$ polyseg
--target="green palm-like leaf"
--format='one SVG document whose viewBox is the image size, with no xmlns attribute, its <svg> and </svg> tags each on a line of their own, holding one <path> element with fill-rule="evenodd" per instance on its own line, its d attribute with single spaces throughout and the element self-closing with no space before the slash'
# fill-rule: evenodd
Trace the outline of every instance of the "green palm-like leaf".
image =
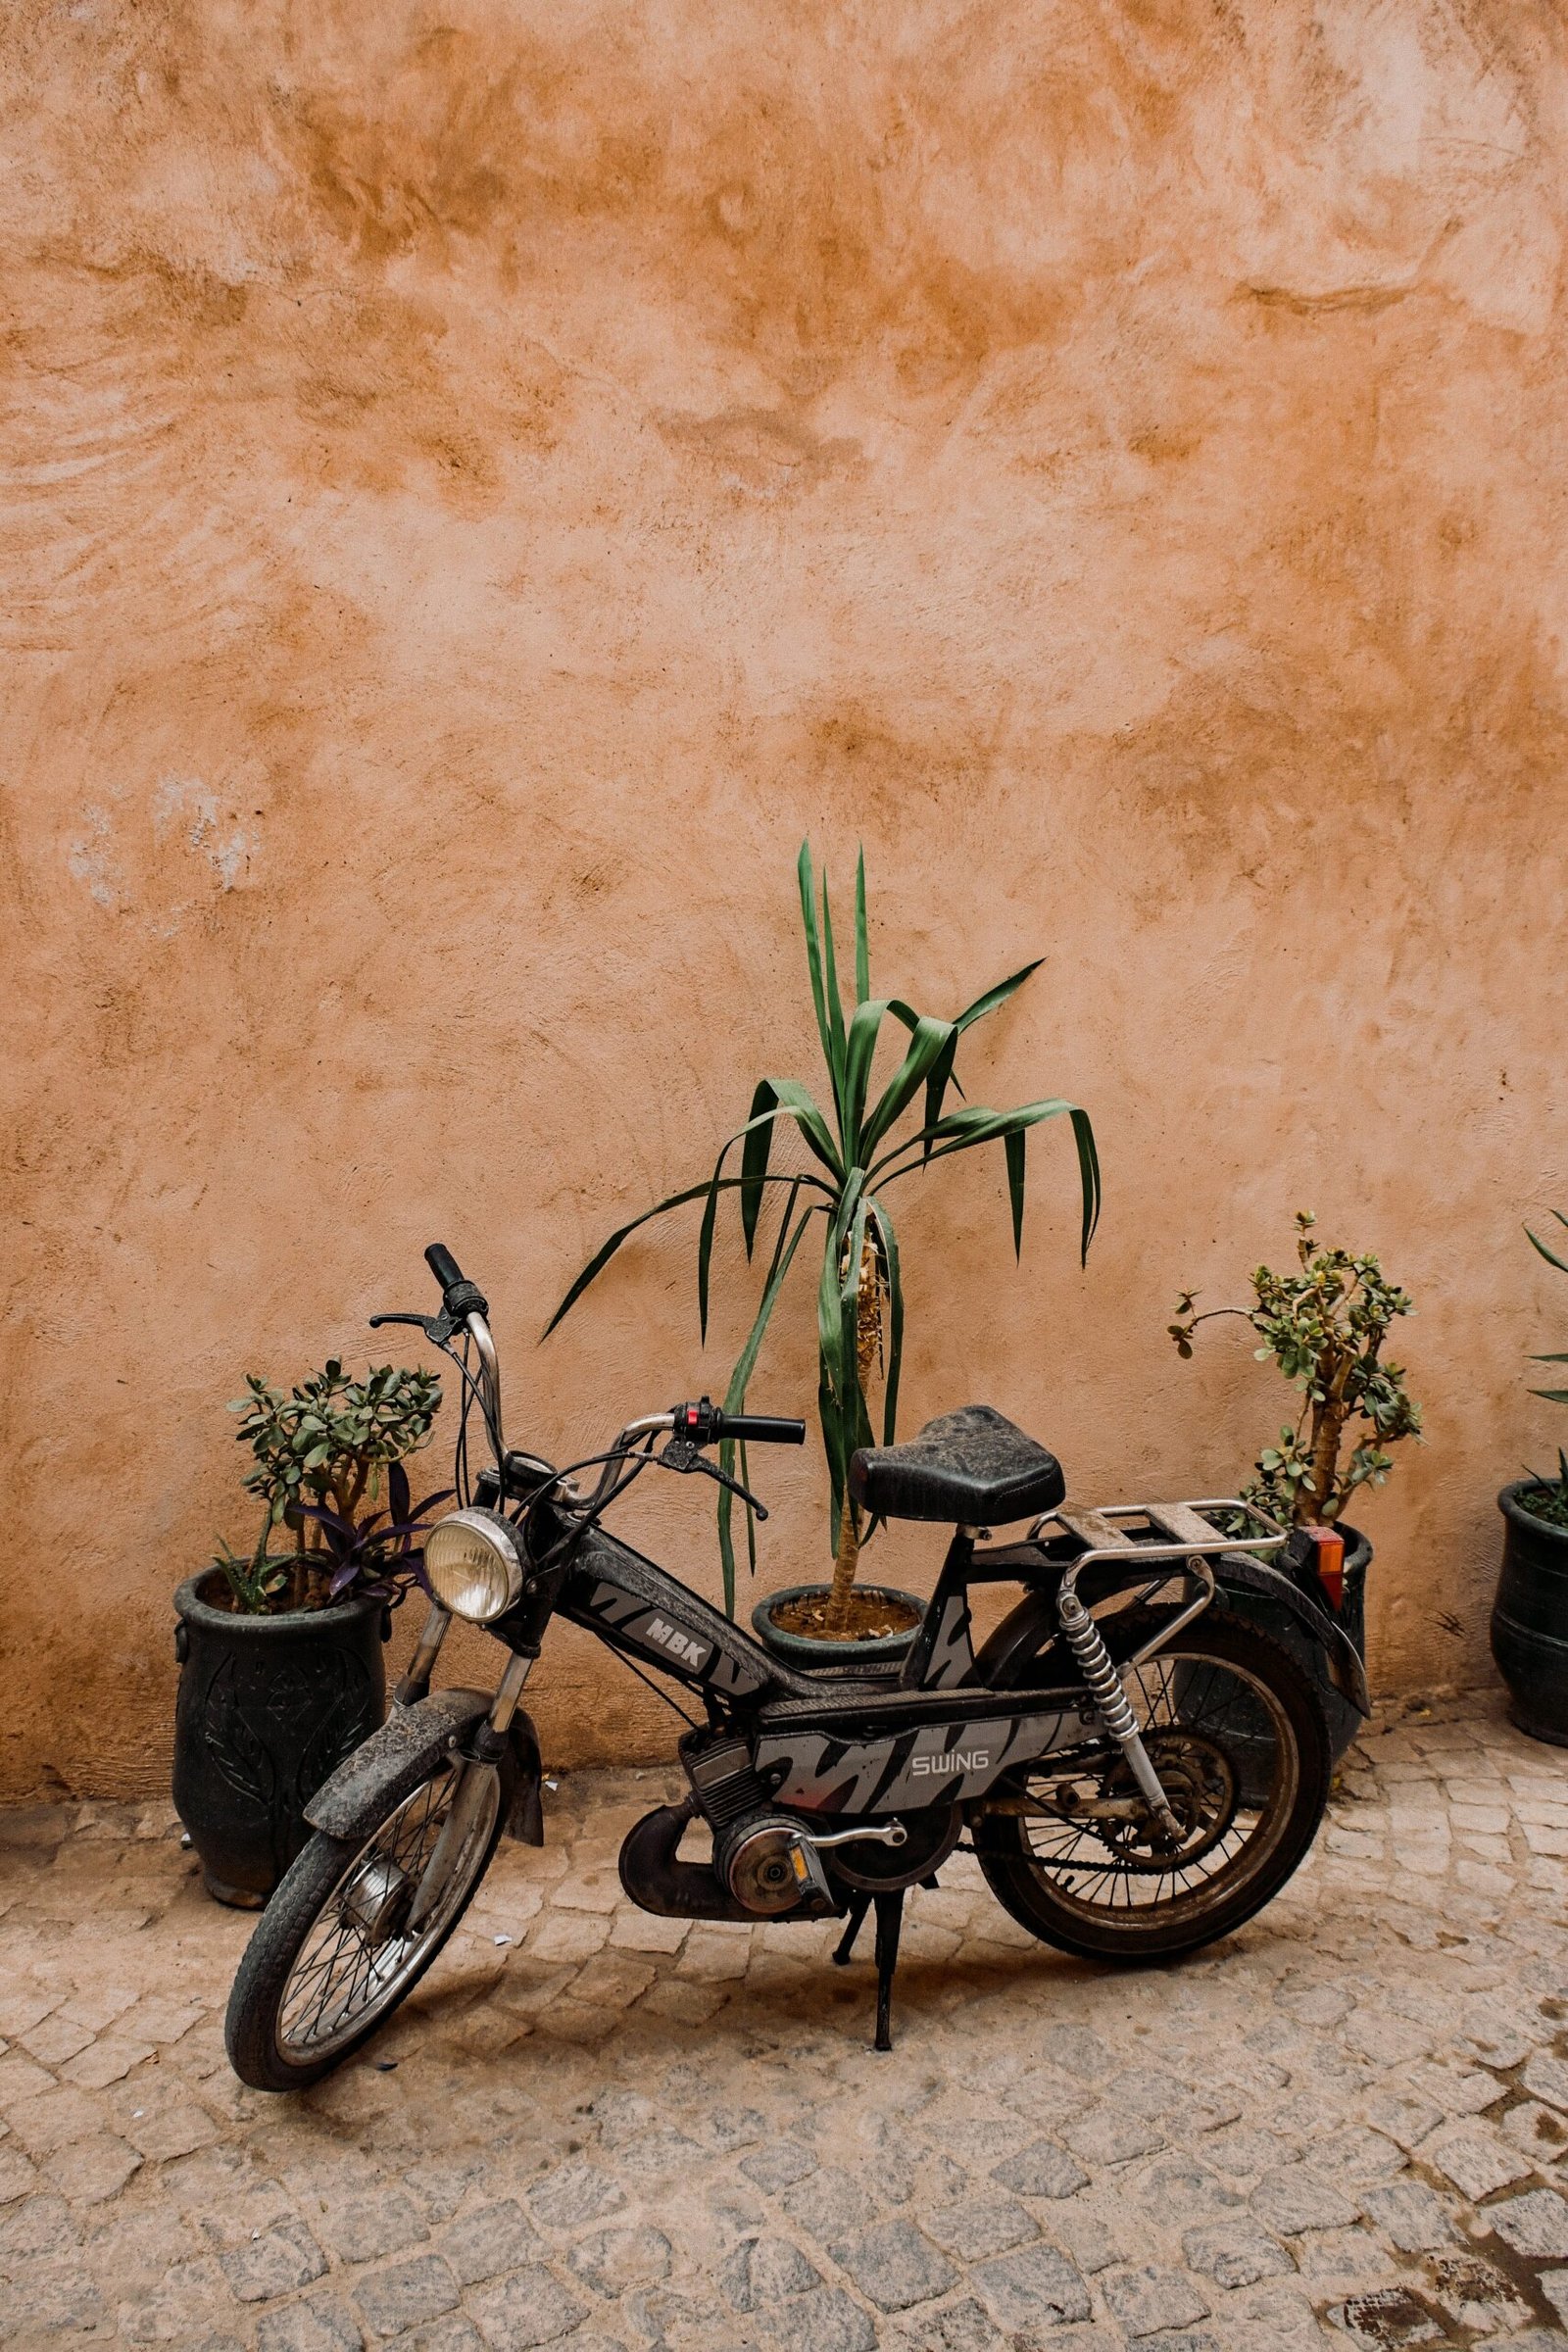
<svg viewBox="0 0 1568 2352">
<path fill-rule="evenodd" d="M 846 1122 L 845 1105 L 846 1070 L 846 1033 L 842 999 L 838 982 L 827 877 L 824 869 L 821 882 L 821 952 L 830 1040 L 829 1061 L 839 1112 L 841 1146 L 847 1157 L 853 1148 L 852 1133 Z"/>
<path fill-rule="evenodd" d="M 1021 1239 L 1024 1203 L 1027 1131 L 1021 1128 L 1006 1133 L 1004 1137 L 1015 1255 L 1015 1259 L 1021 1258 Z"/>
<path fill-rule="evenodd" d="M 763 1079 L 756 1088 L 748 1122 L 738 1133 L 745 1138 L 740 1185 L 742 1221 L 748 1258 L 752 1253 L 764 1182 L 790 1180 L 767 1177 L 774 1113 L 794 1118 L 810 1150 L 837 1185 L 843 1179 L 843 1164 L 824 1116 L 808 1091 L 795 1080 Z"/>
<path fill-rule="evenodd" d="M 916 1165 L 1001 1139 L 1064 1113 L 1071 1119 L 1078 1152 L 1083 1202 L 1081 1255 L 1085 1257 L 1099 1218 L 1102 1195 L 1098 1155 L 1088 1115 L 1072 1103 L 1057 1099 L 1021 1105 L 1000 1112 L 976 1105 L 946 1114 L 933 1128 L 919 1130 L 875 1163 L 868 1172 L 870 1179 L 890 1183 L 911 1172 Z M 920 1162 L 898 1163 L 905 1153 L 920 1146 L 929 1146 Z M 1021 1219 L 1021 1176 L 1016 1216 Z"/>
<path fill-rule="evenodd" d="M 813 873 L 808 841 L 802 844 L 797 869 L 809 976 L 822 1054 L 830 1072 L 834 1074 L 835 1066 L 824 983 L 821 952 L 814 904 Z"/>
<path fill-rule="evenodd" d="M 865 1104 L 875 1052 L 887 1006 L 881 1002 L 867 1001 L 857 1005 L 848 1030 L 845 1053 L 842 1141 L 845 1159 L 863 1161 L 866 1155 L 862 1128 Z"/>
<path fill-rule="evenodd" d="M 669 1196 L 615 1230 L 577 1276 L 541 1332 L 541 1340 L 548 1338 L 631 1234 L 658 1217 L 701 1198 L 706 1200 L 712 1187 L 711 1178 Z M 758 1182 L 788 1185 L 796 1180 L 782 1175 L 763 1176 Z M 720 1191 L 740 1190 L 742 1179 L 726 1177 L 719 1186 Z"/>
<path fill-rule="evenodd" d="M 798 1181 L 787 1200 L 771 1263 L 769 1267 L 757 1316 L 732 1373 L 724 1398 L 725 1413 L 740 1413 L 744 1408 L 745 1396 L 770 1318 L 791 1265 L 811 1217 L 818 1212 L 818 1204 L 809 1204 L 791 1230 L 800 1189 Z M 718 1502 L 718 1532 L 726 1612 L 734 1614 L 735 1567 L 731 1524 L 733 1495 L 721 1488 Z M 732 1474 L 735 1455 L 734 1441 L 725 1441 L 720 1447 L 720 1467 Z M 752 1515 L 748 1507 L 747 1516 L 749 1542 L 753 1540 Z"/>
<path fill-rule="evenodd" d="M 952 1054 L 956 1045 L 956 1025 L 919 1016 L 914 1021 L 909 1049 L 858 1136 L 858 1156 L 867 1161 L 922 1085 L 928 1083 L 945 1055 L 951 1077 Z"/>
<path fill-rule="evenodd" d="M 1544 1258 L 1557 1270 L 1568 1272 L 1568 1261 L 1558 1255 L 1533 1232 L 1525 1227 L 1526 1234 L 1532 1245 Z M 1558 1220 L 1568 1227 L 1568 1219 L 1561 1211 L 1551 1210 Z"/>
<path fill-rule="evenodd" d="M 869 1001 L 870 993 L 867 914 L 866 906 L 864 857 L 862 846 L 858 857 L 856 894 L 856 948 L 857 1004 Z"/>
<path fill-rule="evenodd" d="M 884 1202 L 878 1198 L 870 1205 L 887 1276 L 889 1296 L 889 1324 L 887 1336 L 883 1406 L 883 1445 L 890 1446 L 895 1442 L 904 1339 L 905 1307 L 898 1246 L 894 1227 Z"/>
</svg>

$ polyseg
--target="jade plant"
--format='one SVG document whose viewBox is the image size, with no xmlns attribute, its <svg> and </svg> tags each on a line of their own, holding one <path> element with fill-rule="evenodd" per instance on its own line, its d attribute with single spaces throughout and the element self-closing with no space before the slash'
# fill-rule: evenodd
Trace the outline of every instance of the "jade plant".
<svg viewBox="0 0 1568 2352">
<path fill-rule="evenodd" d="M 1521 1498 L 1531 1513 L 1552 1525 L 1568 1530 L 1568 1452 L 1558 1446 L 1558 1474 L 1555 1479 L 1535 1474 Z M 1568 1262 L 1526 1227 L 1527 1237 L 1540 1254 L 1556 1270 L 1568 1273 Z M 1556 1404 L 1568 1404 L 1568 1389 L 1538 1389 L 1531 1393 Z M 1530 1361 L 1552 1364 L 1568 1364 L 1568 1351 L 1533 1355 Z M 1559 1224 L 1568 1229 L 1568 1216 L 1557 1210 L 1551 1212 Z"/>
<path fill-rule="evenodd" d="M 321 1606 L 359 1595 L 398 1600 L 417 1574 L 420 1554 L 414 1545 L 420 1520 L 447 1494 L 433 1494 L 413 1508 L 405 1459 L 427 1443 L 441 1400 L 440 1376 L 422 1370 L 378 1366 L 357 1381 L 334 1358 L 288 1392 L 249 1374 L 246 1395 L 228 1407 L 243 1417 L 235 1436 L 255 1457 L 241 1484 L 264 1504 L 261 1534 L 248 1562 L 221 1544 L 216 1558 L 241 1614 Z M 286 1528 L 294 1548 L 280 1554 L 271 1549 L 277 1530 Z"/>
<path fill-rule="evenodd" d="M 1242 1496 L 1285 1524 L 1330 1523 L 1339 1519 L 1355 1489 L 1382 1485 L 1393 1465 L 1387 1447 L 1401 1440 L 1421 1437 L 1421 1408 L 1409 1396 L 1402 1368 L 1383 1358 L 1382 1348 L 1394 1321 L 1412 1312 L 1410 1295 L 1385 1278 L 1378 1257 L 1323 1247 L 1314 1236 L 1311 1212 L 1297 1213 L 1297 1270 L 1282 1275 L 1261 1264 L 1252 1273 L 1253 1304 L 1195 1313 L 1196 1293 L 1182 1294 L 1169 1332 L 1182 1358 L 1191 1358 L 1197 1325 L 1219 1316 L 1238 1316 L 1250 1323 L 1262 1343 L 1254 1351 L 1259 1361 L 1272 1361 L 1302 1394 L 1298 1418 L 1281 1426 L 1278 1444 L 1262 1448 Z"/>
<path fill-rule="evenodd" d="M 848 1491 L 849 1464 L 855 1449 L 875 1443 L 866 1392 L 881 1377 L 880 1443 L 894 1444 L 906 1323 L 900 1255 L 888 1196 L 894 1186 L 945 1157 L 1000 1141 L 1005 1157 L 1015 1253 L 1021 1247 L 1028 1130 L 1063 1114 L 1074 1131 L 1082 1196 L 1081 1253 L 1086 1254 L 1100 1210 L 1100 1172 L 1091 1122 L 1083 1109 L 1055 1097 L 998 1110 L 975 1105 L 945 1109 L 949 1090 L 962 1097 L 955 1066 L 960 1040 L 971 1027 L 1005 1004 L 1039 967 L 1039 958 L 1001 980 L 952 1019 L 923 1015 L 902 1000 L 871 996 L 863 853 L 856 877 L 853 1000 L 846 1005 L 840 986 L 826 875 L 817 894 L 808 842 L 799 854 L 797 876 L 811 998 L 828 1085 L 821 1102 L 799 1079 L 771 1075 L 757 1082 L 748 1118 L 721 1147 L 710 1177 L 673 1194 L 612 1232 L 571 1284 L 545 1330 L 554 1329 L 634 1231 L 681 1204 L 703 1201 L 696 1268 L 700 1330 L 707 1336 L 711 1252 L 721 1198 L 736 1192 L 747 1259 L 754 1255 L 765 1194 L 776 1187 L 785 1195 L 755 1319 L 727 1385 L 724 1409 L 740 1412 L 785 1280 L 813 1220 L 822 1251 L 816 1291 L 819 1417 L 828 1470 L 832 1594 L 820 1630 L 832 1635 L 849 1630 L 858 1558 L 870 1530 Z M 797 1128 L 811 1165 L 789 1175 L 769 1169 L 773 1132 L 781 1121 Z M 888 1020 L 909 1033 L 903 1058 L 879 1092 L 872 1089 L 873 1060 Z M 725 1605 L 733 1614 L 736 1585 L 730 1496 L 723 1493 L 717 1508 Z M 720 1466 L 732 1471 L 734 1447 L 725 1446 Z M 748 1509 L 748 1547 L 755 1568 L 755 1538 Z M 918 1101 L 913 1126 L 894 1133 Z M 739 1146 L 739 1173 L 726 1172 Z"/>
</svg>

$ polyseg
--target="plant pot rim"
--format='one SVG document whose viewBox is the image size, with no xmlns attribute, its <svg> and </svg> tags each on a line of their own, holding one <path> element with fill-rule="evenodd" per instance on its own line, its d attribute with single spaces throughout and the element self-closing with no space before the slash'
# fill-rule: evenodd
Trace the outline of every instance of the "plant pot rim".
<svg viewBox="0 0 1568 2352">
<path fill-rule="evenodd" d="M 199 1588 L 220 1571 L 211 1566 L 184 1580 L 173 1594 L 174 1611 L 183 1622 L 200 1625 L 206 1630 L 230 1632 L 236 1629 L 251 1637 L 298 1635 L 329 1621 L 344 1621 L 387 1606 L 385 1602 L 375 1596 L 360 1594 L 318 1608 L 261 1613 L 238 1612 L 216 1607 L 202 1597 Z M 294 1554 L 278 1555 L 291 1561 Z"/>
<path fill-rule="evenodd" d="M 1568 1529 L 1555 1522 L 1544 1519 L 1530 1510 L 1520 1497 L 1550 1483 L 1537 1478 L 1527 1478 L 1505 1485 L 1497 1494 L 1497 1505 L 1506 1520 L 1526 1523 L 1530 1529 L 1568 1545 Z"/>
<path fill-rule="evenodd" d="M 764 1596 L 752 1611 L 752 1625 L 761 1642 L 775 1654 L 796 1663 L 895 1661 L 906 1653 L 917 1634 L 927 1606 L 923 1598 L 901 1589 L 878 1583 L 857 1581 L 856 1591 L 906 1604 L 915 1612 L 915 1623 L 906 1632 L 859 1640 L 847 1638 L 811 1637 L 787 1632 L 771 1623 L 771 1611 L 779 1605 L 798 1598 L 824 1593 L 832 1589 L 826 1580 L 817 1580 L 782 1588 Z"/>
</svg>

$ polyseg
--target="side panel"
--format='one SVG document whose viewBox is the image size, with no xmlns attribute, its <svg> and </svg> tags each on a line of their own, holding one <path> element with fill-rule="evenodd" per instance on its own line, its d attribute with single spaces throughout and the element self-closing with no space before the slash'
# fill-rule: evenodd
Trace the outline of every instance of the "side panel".
<svg viewBox="0 0 1568 2352">
<path fill-rule="evenodd" d="M 1083 1740 L 1086 1728 L 1076 1706 L 1070 1710 L 933 1725 L 866 1741 L 837 1740 L 818 1730 L 762 1732 L 755 1748 L 756 1767 L 764 1778 L 781 1774 L 775 1793 L 780 1804 L 828 1814 L 872 1814 L 948 1804 L 983 1794 L 1007 1768 Z"/>
</svg>

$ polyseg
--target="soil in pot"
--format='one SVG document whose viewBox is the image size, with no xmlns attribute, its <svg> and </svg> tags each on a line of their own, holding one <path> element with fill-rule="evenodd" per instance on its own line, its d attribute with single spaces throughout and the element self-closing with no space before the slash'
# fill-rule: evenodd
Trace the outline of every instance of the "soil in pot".
<svg viewBox="0 0 1568 2352">
<path fill-rule="evenodd" d="M 912 1634 L 920 1622 L 922 1612 L 894 1593 L 878 1588 L 852 1591 L 843 1621 L 829 1625 L 833 1599 L 829 1591 L 804 1593 L 778 1603 L 769 1614 L 774 1630 L 806 1639 L 859 1642 Z"/>
<path fill-rule="evenodd" d="M 1510 1720 L 1529 1736 L 1554 1745 L 1568 1745 L 1568 1529 L 1552 1512 L 1553 1491 L 1527 1479 L 1504 1488 L 1497 1498 L 1505 1526 L 1502 1565 L 1491 1625 L 1492 1653 L 1508 1690 Z"/>
<path fill-rule="evenodd" d="M 220 1572 L 188 1579 L 175 1595 L 175 1649 L 182 1668 L 176 1704 L 172 1798 L 202 1864 L 207 1888 L 219 1901 L 259 1909 L 311 1834 L 303 1809 L 331 1773 L 383 1720 L 385 1604 L 373 1598 L 259 1616 L 234 1611 L 229 1589 Z"/>
</svg>

